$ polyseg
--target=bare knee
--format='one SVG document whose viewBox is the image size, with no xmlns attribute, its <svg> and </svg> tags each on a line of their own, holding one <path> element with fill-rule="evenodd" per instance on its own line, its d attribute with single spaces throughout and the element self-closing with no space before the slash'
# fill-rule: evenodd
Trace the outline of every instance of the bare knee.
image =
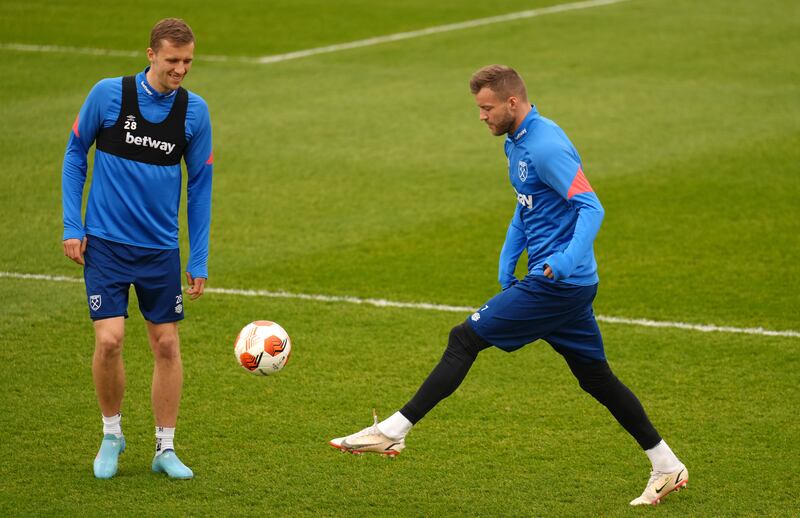
<svg viewBox="0 0 800 518">
<path fill-rule="evenodd" d="M 158 361 L 175 361 L 180 359 L 180 355 L 179 340 L 177 335 L 169 334 L 162 334 L 151 338 L 151 346 L 155 360 Z"/>
<path fill-rule="evenodd" d="M 96 338 L 95 343 L 96 343 L 95 354 L 101 359 L 105 361 L 115 360 L 121 355 L 123 343 L 123 334 L 108 330 L 97 330 L 95 338 Z"/>
</svg>

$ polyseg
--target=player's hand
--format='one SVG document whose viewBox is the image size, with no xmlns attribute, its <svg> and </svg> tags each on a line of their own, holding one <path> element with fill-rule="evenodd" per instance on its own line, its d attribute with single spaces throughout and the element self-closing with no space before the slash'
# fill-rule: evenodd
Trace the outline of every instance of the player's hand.
<svg viewBox="0 0 800 518">
<path fill-rule="evenodd" d="M 195 278 L 188 272 L 186 272 L 186 276 L 189 287 L 186 291 L 192 301 L 198 298 L 203 295 L 205 283 L 206 279 L 201 277 Z"/>
<path fill-rule="evenodd" d="M 554 278 L 554 274 L 553 274 L 552 270 L 549 265 L 545 265 L 544 274 L 547 278 L 552 279 Z"/>
<path fill-rule="evenodd" d="M 81 240 L 74 238 L 68 239 L 63 241 L 64 251 L 64 255 L 80 265 L 84 265 L 85 264 L 83 256 L 87 246 L 87 237 L 85 237 Z"/>
</svg>

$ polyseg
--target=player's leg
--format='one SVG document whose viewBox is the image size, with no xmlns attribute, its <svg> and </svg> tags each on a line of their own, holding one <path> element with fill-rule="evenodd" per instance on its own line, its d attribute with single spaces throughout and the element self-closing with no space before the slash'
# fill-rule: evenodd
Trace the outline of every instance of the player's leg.
<svg viewBox="0 0 800 518">
<path fill-rule="evenodd" d="M 643 494 L 630 503 L 634 505 L 658 503 L 669 492 L 682 488 L 688 480 L 688 472 L 661 437 L 651 422 L 638 398 L 612 371 L 606 360 L 601 335 L 590 307 L 578 314 L 577 318 L 545 338 L 563 356 L 582 389 L 607 408 L 622 427 L 633 437 L 646 453 L 652 464 L 651 477 Z"/>
<path fill-rule="evenodd" d="M 154 365 L 151 395 L 153 410 L 156 423 L 156 446 L 153 464 L 153 471 L 166 473 L 172 478 L 188 479 L 193 477 L 193 472 L 181 462 L 175 453 L 174 440 L 183 382 L 183 372 L 177 322 L 158 324 L 147 322 L 148 336 L 154 359 Z"/>
<path fill-rule="evenodd" d="M 125 377 L 122 356 L 124 333 L 124 317 L 114 317 L 94 321 L 95 337 L 95 348 L 92 363 L 93 378 L 99 406 L 104 417 L 117 416 L 120 412 L 125 386 Z"/>
<path fill-rule="evenodd" d="M 330 441 L 330 445 L 345 451 L 356 453 L 370 452 L 391 455 L 398 455 L 405 447 L 404 439 L 409 430 L 436 405 L 455 391 L 464 379 L 480 351 L 491 346 L 477 335 L 465 321 L 451 330 L 447 346 L 440 360 L 412 398 L 405 406 L 387 419 L 379 423 L 375 415 L 373 425 L 349 436 L 336 438 Z"/>
<path fill-rule="evenodd" d="M 480 351 L 491 346 L 495 346 L 509 353 L 545 335 L 562 324 L 571 302 L 555 292 L 551 282 L 530 275 L 523 280 L 492 298 L 463 324 L 452 330 L 445 354 L 414 396 L 404 407 L 384 421 L 378 423 L 376 418 L 373 426 L 346 437 L 340 437 L 329 442 L 332 446 L 348 451 L 379 451 L 378 446 L 395 448 L 397 454 L 404 446 L 404 437 L 413 425 L 459 386 Z"/>
<path fill-rule="evenodd" d="M 94 473 L 97 478 L 109 479 L 117 473 L 119 454 L 125 450 L 125 441 L 121 426 L 121 407 L 125 386 L 125 378 L 122 354 L 124 335 L 124 320 L 127 316 L 128 292 L 130 284 L 130 277 L 121 263 L 114 244 L 89 235 L 85 255 L 84 275 L 90 316 L 94 322 L 95 336 L 95 347 L 92 362 L 93 380 L 103 422 L 103 440 L 93 463 Z"/>
<path fill-rule="evenodd" d="M 103 440 L 93 463 L 94 474 L 97 478 L 106 479 L 112 478 L 116 474 L 118 467 L 118 458 L 125 448 L 125 441 L 121 426 L 121 405 L 124 394 L 125 382 L 124 368 L 122 358 L 122 349 L 124 334 L 124 317 L 115 317 L 95 321 L 95 348 L 92 364 L 93 379 L 99 405 L 102 413 L 103 427 Z"/>
<path fill-rule="evenodd" d="M 661 441 L 661 437 L 653 426 L 639 400 L 628 387 L 621 382 L 614 374 L 605 360 L 585 360 L 567 353 L 563 356 L 582 389 L 607 408 L 619 423 L 639 444 L 645 450 L 650 449 Z"/>
<path fill-rule="evenodd" d="M 685 486 L 688 480 L 688 472 L 683 464 L 672 451 L 653 426 L 639 400 L 632 391 L 615 376 L 606 361 L 585 361 L 565 354 L 568 365 L 584 390 L 607 408 L 620 424 L 640 445 L 651 461 L 652 467 L 651 476 L 642 495 L 632 501 L 630 505 L 655 505 L 666 495 Z"/>
<path fill-rule="evenodd" d="M 331 440 L 329 444 L 344 451 L 398 454 L 405 446 L 404 439 L 409 430 L 435 406 L 454 391 L 462 382 L 480 351 L 492 346 L 511 352 L 535 340 L 549 332 L 561 323 L 559 315 L 565 311 L 559 306 L 564 298 L 552 297 L 552 287 L 545 282 L 530 276 L 492 298 L 466 321 L 451 331 L 447 347 L 441 359 L 413 397 L 405 406 L 380 423 L 375 419 L 375 424 L 352 435 Z M 555 304 L 546 304 L 550 300 L 555 300 Z"/>
<path fill-rule="evenodd" d="M 175 453 L 174 440 L 183 383 L 183 371 L 177 322 L 184 318 L 180 276 L 180 258 L 177 250 L 140 250 L 139 266 L 137 270 L 137 279 L 134 284 L 139 300 L 139 308 L 147 322 L 148 337 L 154 361 L 151 395 L 155 423 L 156 449 L 152 465 L 153 471 L 167 473 L 171 478 L 188 479 L 193 477 L 193 471 L 183 464 Z"/>
<path fill-rule="evenodd" d="M 156 426 L 164 428 L 175 428 L 177 421 L 183 381 L 183 372 L 177 323 L 155 324 L 147 321 L 148 336 L 154 360 L 154 365 L 151 392 L 152 403 Z"/>
<path fill-rule="evenodd" d="M 441 401 L 453 393 L 463 381 L 479 353 L 492 345 L 480 337 L 466 321 L 451 330 L 447 346 L 440 360 L 412 398 L 399 412 L 415 425 L 420 420 Z"/>
<path fill-rule="evenodd" d="M 390 418 L 378 424 L 379 428 L 389 435 L 402 437 L 420 420 L 442 400 L 454 392 L 462 382 L 480 352 L 490 347 L 495 346 L 507 352 L 512 352 L 537 339 L 553 325 L 548 317 L 540 312 L 542 295 L 539 283 L 532 277 L 528 277 L 510 288 L 497 294 L 464 322 L 451 330 L 447 347 L 439 362 L 411 400 Z"/>
</svg>

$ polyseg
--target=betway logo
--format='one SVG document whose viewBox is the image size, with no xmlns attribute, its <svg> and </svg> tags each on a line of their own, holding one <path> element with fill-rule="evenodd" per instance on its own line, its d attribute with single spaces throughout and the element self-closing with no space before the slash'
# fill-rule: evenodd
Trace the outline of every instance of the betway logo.
<svg viewBox="0 0 800 518">
<path fill-rule="evenodd" d="M 132 135 L 130 132 L 126 132 L 125 142 L 129 144 L 134 144 L 140 146 L 163 150 L 168 155 L 174 150 L 175 144 L 153 139 L 149 136 L 141 137 Z"/>
<path fill-rule="evenodd" d="M 518 202 L 529 209 L 533 209 L 533 195 L 528 195 L 522 194 L 514 190 L 517 197 Z"/>
</svg>

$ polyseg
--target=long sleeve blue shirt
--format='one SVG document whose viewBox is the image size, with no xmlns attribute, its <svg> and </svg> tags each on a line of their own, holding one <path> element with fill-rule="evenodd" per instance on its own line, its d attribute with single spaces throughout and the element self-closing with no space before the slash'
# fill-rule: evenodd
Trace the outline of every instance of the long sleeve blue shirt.
<svg viewBox="0 0 800 518">
<path fill-rule="evenodd" d="M 506 288 L 515 282 L 514 270 L 523 251 L 527 250 L 529 274 L 543 275 L 545 265 L 550 265 L 555 281 L 576 285 L 592 285 L 599 281 L 593 249 L 593 243 L 602 222 L 604 210 L 583 173 L 580 156 L 562 129 L 552 121 L 540 115 L 534 106 L 512 136 L 508 136 L 505 142 L 505 152 L 508 159 L 509 177 L 517 199 L 517 203 L 500 256 L 498 278 L 502 287 Z"/>
<path fill-rule="evenodd" d="M 94 143 L 100 128 L 114 126 L 121 110 L 122 80 L 118 77 L 100 80 L 91 90 L 74 123 L 67 146 L 62 169 L 63 239 L 82 239 L 87 233 L 115 242 L 156 249 L 178 249 L 178 216 L 181 193 L 181 165 L 155 165 L 129 160 L 96 149 L 91 183 L 84 223 L 81 217 L 82 197 L 87 175 L 87 153 Z M 211 194 L 213 163 L 211 127 L 207 103 L 199 96 L 189 91 L 185 128 L 187 143 L 184 155 L 187 173 L 187 208 L 190 249 L 187 271 L 194 277 L 208 278 L 208 246 L 211 211 Z M 159 123 L 168 116 L 176 96 L 174 91 L 161 95 L 146 81 L 146 69 L 135 76 L 140 113 L 150 122 Z"/>
</svg>

